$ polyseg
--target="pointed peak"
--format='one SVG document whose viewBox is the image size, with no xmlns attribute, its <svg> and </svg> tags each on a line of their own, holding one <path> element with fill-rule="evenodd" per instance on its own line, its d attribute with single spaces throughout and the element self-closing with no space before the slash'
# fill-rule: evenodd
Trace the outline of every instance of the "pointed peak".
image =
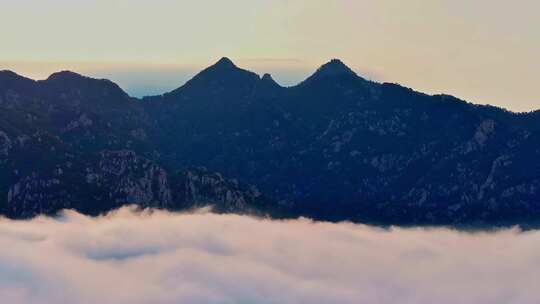
<svg viewBox="0 0 540 304">
<path fill-rule="evenodd" d="M 271 75 L 272 74 L 266 73 L 262 76 L 262 78 L 261 79 L 265 81 L 270 81 L 274 82 L 274 80 Z"/>
<path fill-rule="evenodd" d="M 272 77 L 271 74 L 267 73 L 265 73 L 260 79 L 259 88 L 262 89 L 270 89 L 281 88 L 281 84 L 280 86 Z"/>
<path fill-rule="evenodd" d="M 237 67 L 228 57 L 223 57 L 213 65 L 206 68 L 197 74 L 182 86 L 170 92 L 169 94 L 180 94 L 180 92 L 186 92 L 186 90 L 198 90 L 198 92 L 208 91 L 211 86 L 216 86 L 220 89 L 226 88 L 238 88 L 239 86 L 246 87 L 250 85 L 255 85 L 260 79 L 259 75 L 250 71 Z"/>
<path fill-rule="evenodd" d="M 234 73 L 232 74 L 241 73 L 249 73 L 259 78 L 256 74 L 245 70 L 235 65 L 232 60 L 226 57 L 222 57 L 221 59 L 214 64 L 208 67 L 199 73 L 198 76 L 212 76 L 225 77 L 224 74 Z"/>
<path fill-rule="evenodd" d="M 330 77 L 343 76 L 348 76 L 354 78 L 363 79 L 360 77 L 339 59 L 333 59 L 319 67 L 316 72 L 299 85 L 303 85 L 311 83 L 318 80 Z"/>
<path fill-rule="evenodd" d="M 323 65 L 317 70 L 316 74 L 324 76 L 347 74 L 356 75 L 351 69 L 340 60 L 338 59 L 333 59 Z"/>
<path fill-rule="evenodd" d="M 277 83 L 269 73 L 265 73 L 261 78 L 261 83 L 266 86 L 271 87 L 281 87 L 281 85 Z"/>
<path fill-rule="evenodd" d="M 236 66 L 233 62 L 233 61 L 226 57 L 222 57 L 215 65 L 214 63 L 214 67 L 231 68 L 236 68 Z"/>
<path fill-rule="evenodd" d="M 233 61 L 226 57 L 222 57 L 221 59 L 214 64 L 201 71 L 201 73 L 213 72 L 217 72 L 221 73 L 224 72 L 242 70 L 236 66 L 233 62 Z"/>
</svg>

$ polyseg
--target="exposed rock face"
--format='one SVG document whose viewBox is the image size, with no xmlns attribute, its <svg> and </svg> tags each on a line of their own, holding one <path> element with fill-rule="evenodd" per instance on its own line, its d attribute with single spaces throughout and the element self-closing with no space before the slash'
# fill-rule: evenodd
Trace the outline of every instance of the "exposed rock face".
<svg viewBox="0 0 540 304">
<path fill-rule="evenodd" d="M 144 207 L 149 207 L 168 208 L 172 207 L 171 191 L 169 185 L 166 171 L 162 168 L 148 160 L 137 156 L 133 151 L 123 150 L 125 151 L 106 151 L 101 154 L 101 160 L 96 174 L 91 169 L 86 171 L 93 172 L 87 174 L 87 181 L 91 184 L 107 187 L 109 190 L 109 198 L 117 202 L 122 203 L 138 204 Z M 89 175 L 93 177 L 88 178 Z"/>
<path fill-rule="evenodd" d="M 22 217 L 31 216 L 37 214 L 47 213 L 59 207 L 60 204 L 62 208 L 70 208 L 69 203 L 63 203 L 62 195 L 66 195 L 67 193 L 61 190 L 62 186 L 61 181 L 56 178 L 39 177 L 36 173 L 34 175 L 25 177 L 21 179 L 9 188 L 7 198 L 7 210 L 8 214 L 16 214 Z"/>
<path fill-rule="evenodd" d="M 75 166 L 70 162 L 57 165 L 50 169 L 32 173 L 20 178 L 8 187 L 6 204 L 2 207 L 4 214 L 13 217 L 28 217 L 39 214 L 53 214 L 61 209 L 72 208 L 91 214 L 98 214 L 128 204 L 133 204 L 144 208 L 148 207 L 175 210 L 179 210 L 198 206 L 215 205 L 217 212 L 237 211 L 264 214 L 256 208 L 263 200 L 262 194 L 252 186 L 244 186 L 235 181 L 227 180 L 217 173 L 212 173 L 205 170 L 193 170 L 176 173 L 173 178 L 175 183 L 171 185 L 168 174 L 162 167 L 130 150 L 107 151 L 91 157 L 91 161 Z"/>
<path fill-rule="evenodd" d="M 46 171 L 39 173 L 35 172 L 20 179 L 9 187 L 7 195 L 7 214 L 24 217 L 41 213 L 53 213 L 63 208 L 76 208 L 95 214 L 127 204 L 136 204 L 142 207 L 167 208 L 172 208 L 171 192 L 166 171 L 154 163 L 137 155 L 132 151 L 124 150 L 120 151 L 105 151 L 100 154 L 97 162 L 93 161 L 86 163 L 83 173 L 68 163 L 54 169 L 50 172 Z M 99 206 L 99 201 L 107 202 L 108 206 Z M 91 200 L 99 207 L 93 208 Z"/>
<path fill-rule="evenodd" d="M 187 206 L 205 206 L 209 205 L 213 206 L 216 211 L 225 212 L 231 212 L 254 213 L 264 214 L 266 210 L 272 209 L 277 213 L 279 207 L 270 203 L 255 186 L 244 185 L 233 179 L 226 179 L 219 173 L 210 172 L 204 168 L 199 168 L 188 170 L 180 173 L 176 178 L 176 183 L 174 186 L 177 199 L 186 203 Z"/>
<path fill-rule="evenodd" d="M 7 157 L 10 149 L 11 149 L 12 145 L 11 139 L 8 136 L 5 132 L 1 131 L 0 132 L 0 157 Z"/>
<path fill-rule="evenodd" d="M 83 114 L 76 120 L 71 121 L 66 127 L 65 130 L 67 132 L 80 128 L 84 128 L 92 126 L 93 122 L 86 114 Z"/>
<path fill-rule="evenodd" d="M 487 141 L 494 131 L 495 129 L 495 122 L 492 120 L 484 120 L 480 125 L 477 129 L 477 130 L 474 136 L 474 139 L 477 144 L 482 147 L 486 144 Z"/>
<path fill-rule="evenodd" d="M 480 123 L 475 132 L 473 137 L 466 145 L 464 153 L 468 153 L 483 148 L 486 144 L 495 131 L 495 122 L 490 119 L 489 120 L 485 120 Z"/>
</svg>

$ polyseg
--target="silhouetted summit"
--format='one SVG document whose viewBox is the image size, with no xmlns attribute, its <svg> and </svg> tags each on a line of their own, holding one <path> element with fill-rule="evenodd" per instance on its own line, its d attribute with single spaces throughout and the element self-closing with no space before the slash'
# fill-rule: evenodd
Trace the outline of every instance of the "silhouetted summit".
<svg viewBox="0 0 540 304">
<path fill-rule="evenodd" d="M 240 91 L 245 91 L 251 89 L 259 79 L 258 75 L 254 73 L 237 67 L 230 59 L 223 57 L 219 61 L 205 69 L 196 75 L 184 85 L 177 89 L 166 95 L 180 95 L 188 91 L 192 93 L 189 94 L 207 95 L 206 96 L 226 93 L 225 91 L 236 94 Z"/>
<path fill-rule="evenodd" d="M 364 79 L 360 77 L 340 60 L 338 59 L 332 59 L 332 60 L 318 68 L 315 73 L 314 73 L 304 81 L 300 83 L 300 86 L 305 85 L 314 85 L 315 87 L 327 89 L 327 86 L 342 85 L 348 85 L 353 84 L 355 87 L 360 81 L 364 81 Z M 321 82 L 326 82 L 326 84 L 322 84 Z"/>
<path fill-rule="evenodd" d="M 226 57 L 222 57 L 214 66 L 215 68 L 219 68 L 228 69 L 236 68 L 236 66 L 233 62 L 233 61 Z"/>
<path fill-rule="evenodd" d="M 327 63 L 323 65 L 317 70 L 315 74 L 319 77 L 330 76 L 347 74 L 350 75 L 357 75 L 353 71 L 340 60 L 338 59 L 333 59 Z"/>
<path fill-rule="evenodd" d="M 275 82 L 271 75 L 272 74 L 266 73 L 260 78 L 264 81 Z"/>
<path fill-rule="evenodd" d="M 261 77 L 261 81 L 265 86 L 270 87 L 278 88 L 281 87 L 273 78 L 271 75 L 271 74 L 266 73 Z"/>
<path fill-rule="evenodd" d="M 239 68 L 229 59 L 225 57 L 223 57 L 218 61 L 214 64 L 208 67 L 199 73 L 198 75 L 207 75 L 212 73 L 215 75 L 224 75 L 244 71 L 246 71 Z"/>
<path fill-rule="evenodd" d="M 51 90 L 55 90 L 64 92 L 64 94 L 71 92 L 74 90 L 79 91 L 87 95 L 86 97 L 103 98 L 99 96 L 108 96 L 111 98 L 127 99 L 129 98 L 128 94 L 124 91 L 115 83 L 106 79 L 97 79 L 81 75 L 75 72 L 69 71 L 61 71 L 50 75 L 47 79 L 38 82 L 41 86 Z"/>
<path fill-rule="evenodd" d="M 82 80 L 91 79 L 93 79 L 89 77 L 83 76 L 75 72 L 64 70 L 66 71 L 62 71 L 51 74 L 45 81 L 78 81 Z"/>
</svg>

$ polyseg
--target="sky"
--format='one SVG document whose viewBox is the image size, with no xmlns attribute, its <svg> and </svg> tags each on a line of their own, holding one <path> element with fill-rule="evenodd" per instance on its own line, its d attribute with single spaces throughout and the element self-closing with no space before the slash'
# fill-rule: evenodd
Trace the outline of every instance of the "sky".
<svg viewBox="0 0 540 304">
<path fill-rule="evenodd" d="M 275 221 L 236 215 L 219 215 L 202 212 L 178 214 L 161 211 L 136 212 L 128 207 L 105 216 L 93 218 L 69 211 L 57 219 L 42 217 L 27 221 L 0 220 L 0 297 L 3 303 L 18 304 L 71 304 L 206 303 L 257 303 L 261 304 L 326 303 L 356 304 L 361 303 L 461 304 L 539 303 L 540 231 L 524 232 L 514 229 L 486 232 L 466 233 L 446 229 L 394 228 L 387 230 L 348 223 L 329 223 L 313 222 L 306 219 Z"/>
<path fill-rule="evenodd" d="M 227 55 L 240 66 L 261 74 L 269 71 L 282 85 L 294 85 L 309 75 L 320 65 L 333 58 L 340 58 L 360 75 L 373 80 L 399 83 L 427 93 L 448 93 L 475 103 L 497 105 L 516 111 L 527 111 L 540 108 L 540 92 L 537 87 L 540 64 L 540 2 L 536 0 L 509 1 L 505 0 L 383 0 L 377 1 L 355 0 L 238 0 L 220 1 L 198 0 L 16 0 L 0 0 L 0 69 L 10 69 L 34 79 L 41 79 L 58 70 L 70 69 L 91 76 L 111 79 L 135 96 L 163 93 L 181 85 L 198 71 Z"/>
</svg>

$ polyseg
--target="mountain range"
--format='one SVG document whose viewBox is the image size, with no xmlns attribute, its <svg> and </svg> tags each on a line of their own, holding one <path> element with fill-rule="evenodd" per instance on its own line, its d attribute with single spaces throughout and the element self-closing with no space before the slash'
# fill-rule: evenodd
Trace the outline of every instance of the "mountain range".
<svg viewBox="0 0 540 304">
<path fill-rule="evenodd" d="M 35 81 L 8 71 L 0 71 L 0 213 L 11 218 L 26 218 L 41 214 L 52 214 L 69 207 L 87 214 L 96 215 L 128 204 L 172 210 L 185 210 L 210 204 L 219 212 L 235 212 L 282 218 L 303 216 L 319 220 L 411 225 L 416 224 L 436 225 L 513 224 L 533 223 L 540 219 L 540 112 L 514 113 L 497 107 L 476 105 L 448 95 L 427 95 L 393 83 L 378 83 L 362 78 L 336 58 L 323 65 L 311 76 L 296 86 L 282 87 L 268 74 L 261 76 L 238 67 L 230 59 L 222 58 L 180 87 L 166 94 L 139 99 L 131 97 L 112 81 L 90 78 L 68 71 L 56 73 L 45 80 Z"/>
</svg>

